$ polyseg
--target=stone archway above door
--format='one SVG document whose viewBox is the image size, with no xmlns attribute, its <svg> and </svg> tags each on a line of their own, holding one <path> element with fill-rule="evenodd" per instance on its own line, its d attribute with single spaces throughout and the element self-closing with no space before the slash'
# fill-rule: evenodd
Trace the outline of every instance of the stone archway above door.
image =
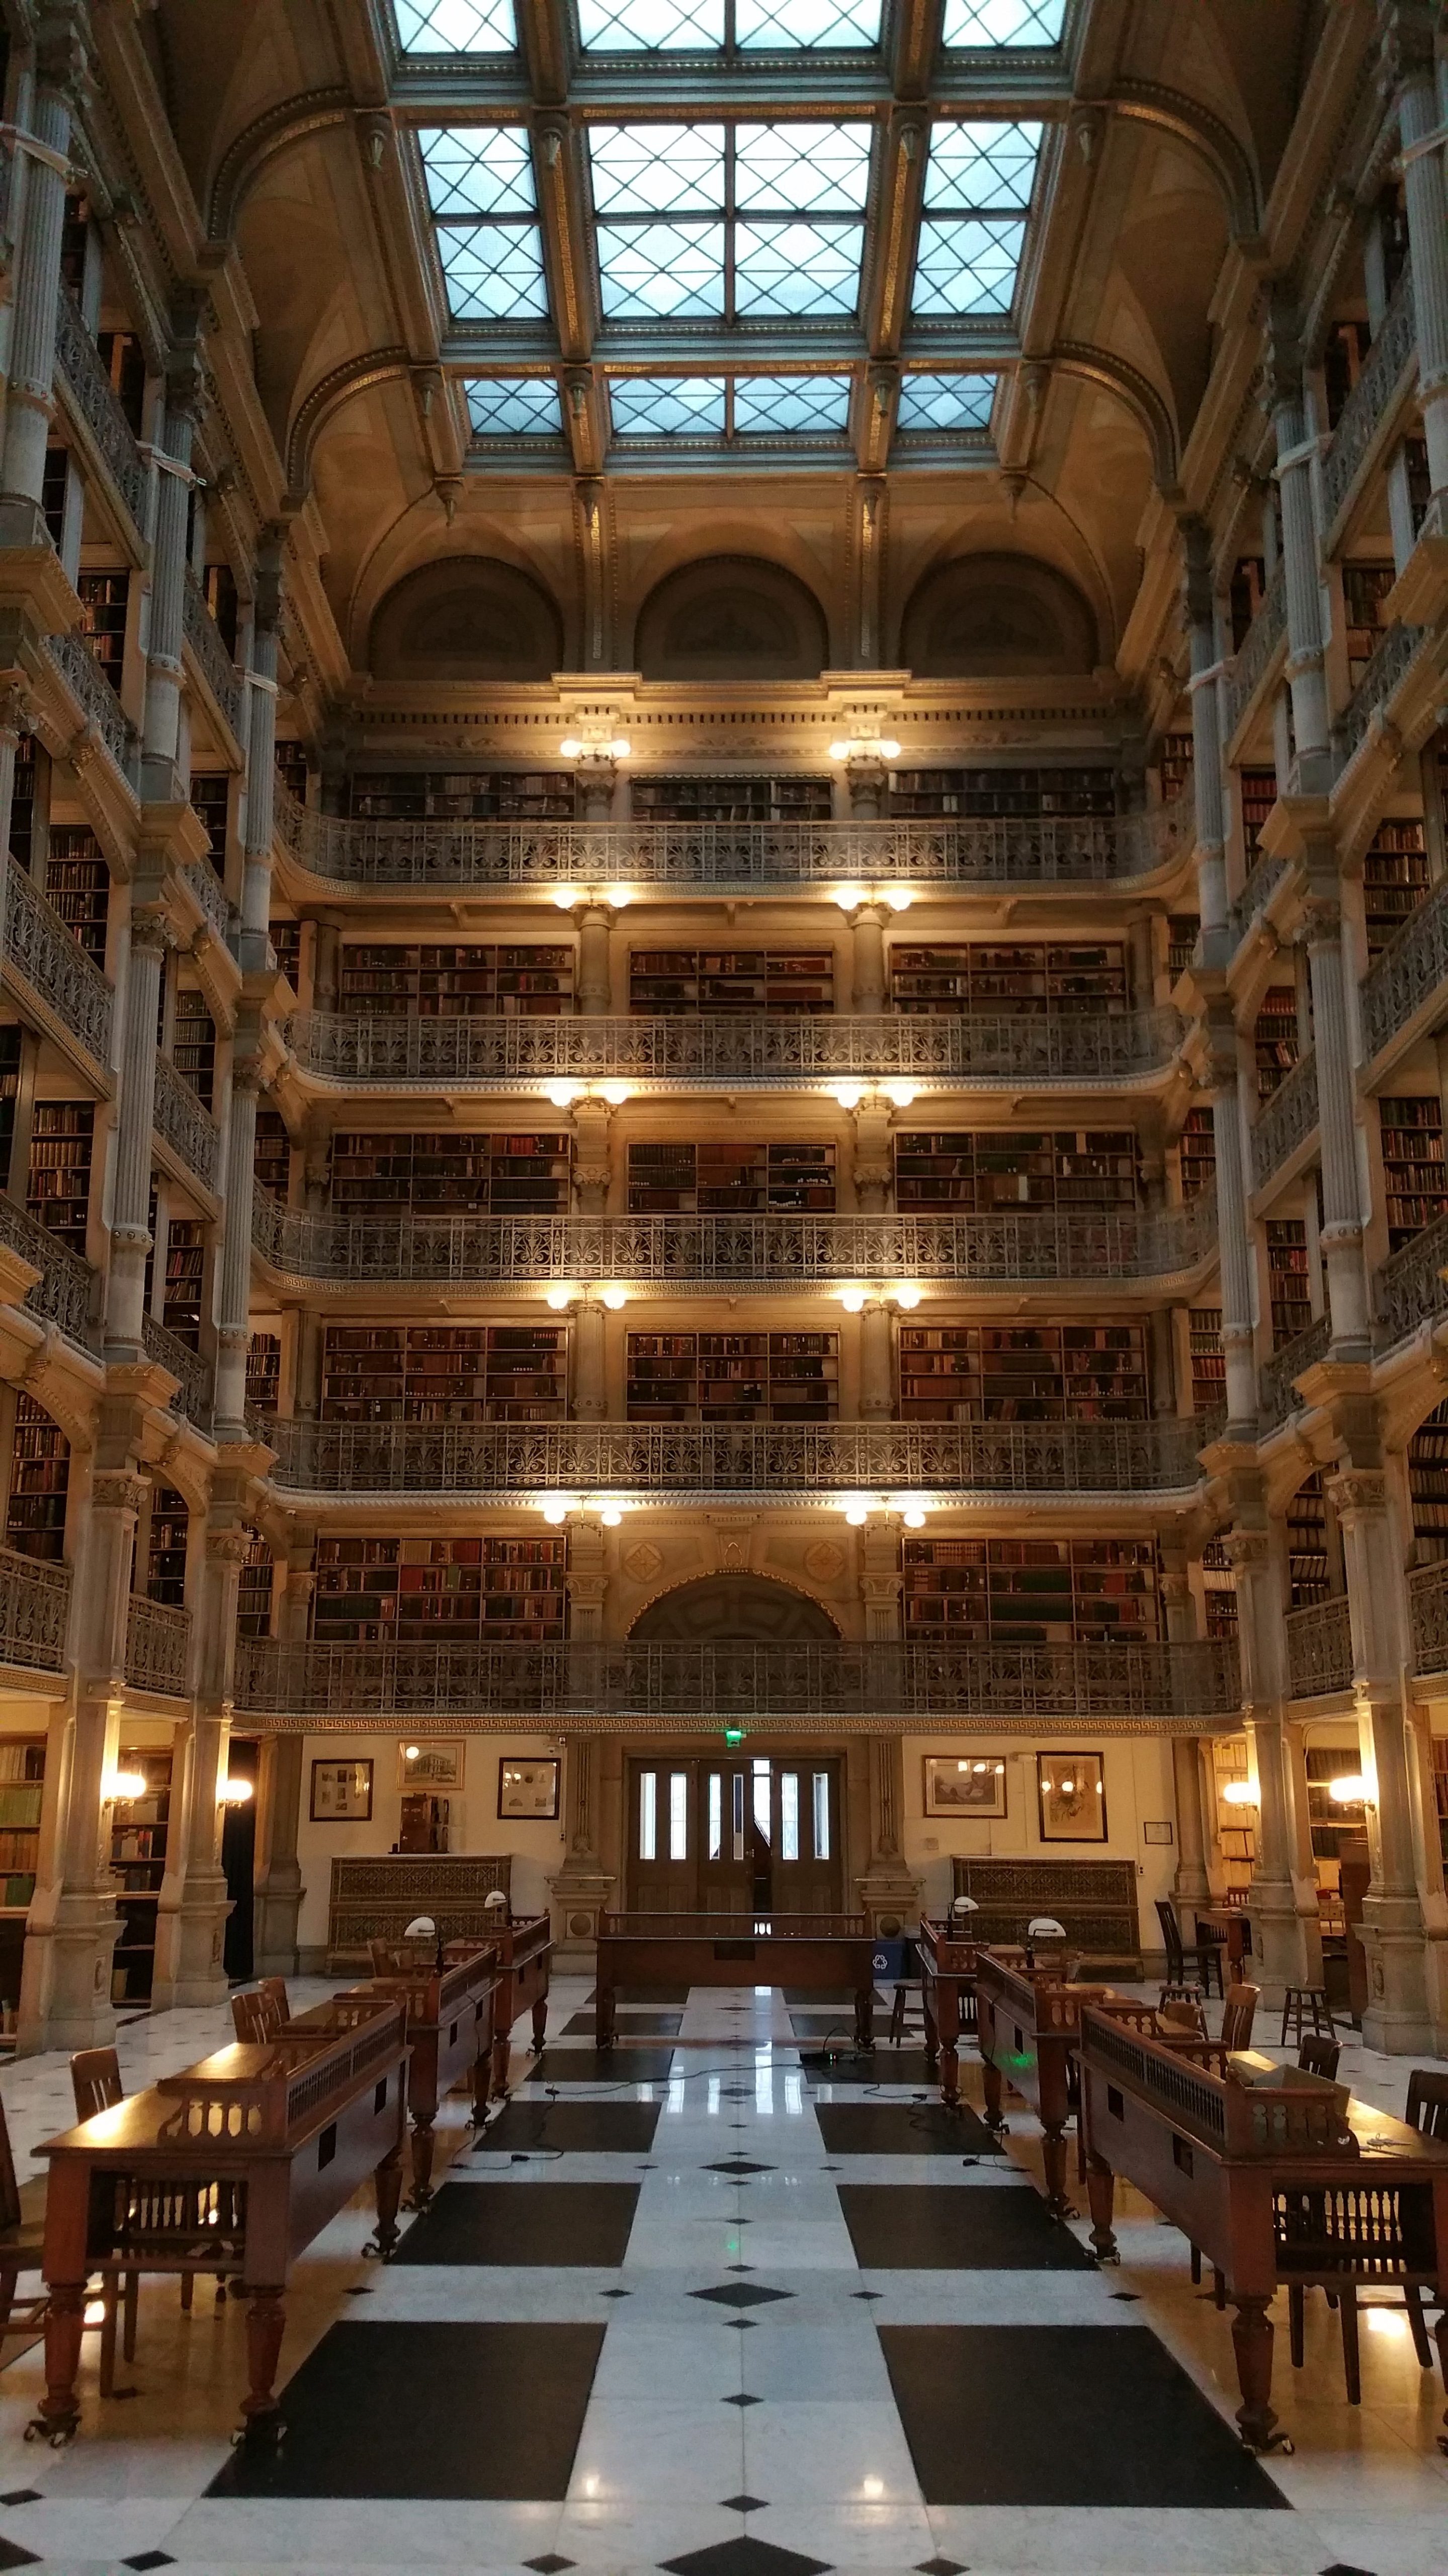
<svg viewBox="0 0 1448 2576">
<path fill-rule="evenodd" d="M 645 1608 L 629 1633 L 635 1642 L 775 1644 L 838 1642 L 840 1630 L 821 1604 L 784 1583 L 754 1574 L 716 1574 L 677 1586 Z"/>
</svg>

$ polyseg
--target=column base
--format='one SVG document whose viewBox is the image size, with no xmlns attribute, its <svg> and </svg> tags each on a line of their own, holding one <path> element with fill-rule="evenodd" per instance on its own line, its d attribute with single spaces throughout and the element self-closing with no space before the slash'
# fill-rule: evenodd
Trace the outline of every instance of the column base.
<svg viewBox="0 0 1448 2576">
<path fill-rule="evenodd" d="M 121 1927 L 111 1894 L 87 1893 L 60 1897 L 53 1922 L 27 1930 L 18 2021 L 17 2055 L 22 2057 L 51 2050 L 74 2051 L 112 2043 L 117 2022 L 111 1999 L 112 1955 Z"/>
<path fill-rule="evenodd" d="M 553 1968 L 560 1973 L 591 1973 L 595 1965 L 599 1915 L 609 1907 L 617 1879 L 590 1856 L 568 1861 L 548 1882 L 554 1941 Z"/>
<path fill-rule="evenodd" d="M 1265 2011 L 1280 2005 L 1288 1985 L 1321 1985 L 1324 1979 L 1319 1918 L 1314 1894 L 1310 1912 L 1300 1900 L 1292 1881 L 1253 1884 L 1249 1899 L 1253 1946 L 1248 1981 L 1259 1986 Z"/>
<path fill-rule="evenodd" d="M 158 1911 L 155 1963 L 151 2002 L 153 2011 L 210 2006 L 226 2002 L 228 1983 L 223 1960 L 225 1925 L 233 1906 L 220 1870 L 188 1878 L 177 1902 L 168 1906 L 163 1895 Z"/>
<path fill-rule="evenodd" d="M 897 1855 L 875 1854 L 866 1871 L 856 1881 L 860 1909 L 865 1915 L 872 1935 L 887 1939 L 898 1938 L 911 1926 L 919 1922 L 922 1881 L 909 1871 Z"/>
<path fill-rule="evenodd" d="M 1436 2051 L 1435 2019 L 1430 2009 L 1427 1964 L 1427 1935 L 1416 1898 L 1369 1898 L 1365 1899 L 1360 1935 L 1367 1961 L 1369 1993 L 1362 2026 L 1363 2044 L 1390 2055 L 1422 2055 Z"/>
<path fill-rule="evenodd" d="M 253 1889 L 253 1965 L 255 1977 L 299 1975 L 298 1937 L 300 1906 L 305 1893 L 298 1862 L 275 1866 Z"/>
</svg>

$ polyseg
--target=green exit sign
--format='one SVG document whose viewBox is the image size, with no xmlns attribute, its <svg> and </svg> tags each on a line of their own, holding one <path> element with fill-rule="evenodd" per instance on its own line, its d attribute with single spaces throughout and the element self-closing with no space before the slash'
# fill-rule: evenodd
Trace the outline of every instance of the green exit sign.
<svg viewBox="0 0 1448 2576">
<path fill-rule="evenodd" d="M 736 1746 L 744 1741 L 744 1728 L 737 1726 L 727 1726 L 724 1731 L 724 1739 L 727 1745 Z"/>
</svg>

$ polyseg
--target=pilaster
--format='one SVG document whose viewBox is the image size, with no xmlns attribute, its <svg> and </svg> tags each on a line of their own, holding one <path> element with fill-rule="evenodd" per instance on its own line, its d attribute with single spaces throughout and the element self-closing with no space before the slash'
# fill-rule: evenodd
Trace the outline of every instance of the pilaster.
<svg viewBox="0 0 1448 2576">
<path fill-rule="evenodd" d="M 263 1740 L 259 1788 L 258 1843 L 263 1856 L 253 1887 L 253 1959 L 256 1976 L 295 1975 L 299 1968 L 298 1928 L 300 1906 L 305 1894 L 298 1855 L 298 1833 L 303 1785 L 303 1738 L 299 1735 L 276 1735 Z"/>
<path fill-rule="evenodd" d="M 158 1906 L 153 2008 L 200 2006 L 223 2001 L 228 1987 L 223 1960 L 225 1922 L 232 1908 L 220 1860 L 222 1793 L 228 1770 L 232 1679 L 239 1580 L 248 1545 L 247 1532 L 235 1526 L 208 1530 L 193 1634 L 199 1662 L 192 1716 L 180 1745 L 181 1789 L 179 1803 L 174 1789 L 166 1868 Z"/>
<path fill-rule="evenodd" d="M 1285 1984 L 1322 1983 L 1321 1937 L 1306 1815 L 1304 1760 L 1300 1739 L 1287 1714 L 1282 1551 L 1264 1526 L 1237 1528 L 1223 1542 L 1236 1579 L 1244 1716 L 1258 1787 L 1258 1847 L 1250 1894 L 1256 1974 L 1268 2006 L 1280 1999 Z"/>
<path fill-rule="evenodd" d="M 610 1906 L 615 1885 L 615 1874 L 603 1865 L 598 1848 L 600 1827 L 598 1774 L 602 1748 L 592 1736 L 572 1736 L 566 1739 L 564 1757 L 566 1857 L 561 1868 L 549 1881 L 556 1964 L 560 1971 L 576 1973 L 593 1965 L 600 1913 Z"/>
</svg>

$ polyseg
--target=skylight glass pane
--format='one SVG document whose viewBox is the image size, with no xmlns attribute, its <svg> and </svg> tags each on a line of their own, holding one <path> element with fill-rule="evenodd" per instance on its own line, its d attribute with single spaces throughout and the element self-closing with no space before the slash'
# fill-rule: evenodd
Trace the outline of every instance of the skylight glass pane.
<svg viewBox="0 0 1448 2576">
<path fill-rule="evenodd" d="M 789 51 L 806 49 L 847 50 L 879 46 L 882 0 L 736 0 L 736 42 L 741 50 Z"/>
<path fill-rule="evenodd" d="M 907 373 L 902 376 L 897 425 L 901 430 L 932 430 L 945 433 L 985 430 L 989 425 L 997 379 L 987 375 Z"/>
<path fill-rule="evenodd" d="M 1060 43 L 1064 25 L 1066 0 L 946 0 L 942 41 L 947 48 L 976 49 L 1008 46 L 1054 48 Z"/>
<path fill-rule="evenodd" d="M 527 135 L 518 127 L 459 129 L 420 129 L 418 138 L 427 179 L 430 208 L 435 215 L 531 213 L 537 204 Z"/>
<path fill-rule="evenodd" d="M 511 0 L 394 0 L 400 47 L 406 53 L 469 55 L 513 52 L 518 45 Z"/>
<path fill-rule="evenodd" d="M 864 227 L 856 223 L 828 226 L 804 222 L 740 223 L 736 227 L 736 308 L 740 317 L 852 315 L 858 306 Z"/>
<path fill-rule="evenodd" d="M 962 317 L 1006 313 L 1010 308 L 1025 235 L 1025 223 L 1019 218 L 937 220 L 927 217 L 922 221 L 912 308 L 917 315 Z"/>
<path fill-rule="evenodd" d="M 619 229 L 600 222 L 596 228 L 604 314 L 609 319 L 651 319 L 721 315 L 724 309 L 724 227 L 722 222 L 685 225 L 657 222 Z"/>
<path fill-rule="evenodd" d="M 470 380 L 465 386 L 471 425 L 475 436 L 541 436 L 556 438 L 562 433 L 557 384 L 550 378 L 500 377 Z"/>
<path fill-rule="evenodd" d="M 580 39 L 584 49 L 611 52 L 650 52 L 716 50 L 724 43 L 724 0 L 578 0 Z"/>
<path fill-rule="evenodd" d="M 725 427 L 725 381 L 721 378 L 615 378 L 610 380 L 609 392 L 614 432 L 617 436 L 649 438 L 680 436 L 699 438 L 722 437 Z"/>
<path fill-rule="evenodd" d="M 742 377 L 735 378 L 734 425 L 737 433 L 755 435 L 841 435 L 847 430 L 851 385 L 849 375 L 830 376 Z"/>
<path fill-rule="evenodd" d="M 863 212 L 867 198 L 873 128 L 866 123 L 828 125 L 801 123 L 762 125 L 740 123 L 736 128 L 736 201 L 740 209 L 800 212 L 831 210 Z"/>
<path fill-rule="evenodd" d="M 1039 123 L 969 122 L 938 121 L 933 127 L 924 190 L 924 206 L 933 209 L 953 208 L 963 212 L 1024 210 L 1029 206 L 1038 161 L 1042 129 Z"/>
<path fill-rule="evenodd" d="M 437 239 L 452 317 L 459 320 L 486 319 L 547 318 L 548 304 L 540 236 L 535 225 L 513 227 L 479 226 L 466 230 L 438 229 Z"/>
<path fill-rule="evenodd" d="M 724 204 L 724 127 L 718 124 L 643 126 L 596 126 L 588 129 L 595 209 L 598 215 L 666 213 L 722 213 Z"/>
</svg>

